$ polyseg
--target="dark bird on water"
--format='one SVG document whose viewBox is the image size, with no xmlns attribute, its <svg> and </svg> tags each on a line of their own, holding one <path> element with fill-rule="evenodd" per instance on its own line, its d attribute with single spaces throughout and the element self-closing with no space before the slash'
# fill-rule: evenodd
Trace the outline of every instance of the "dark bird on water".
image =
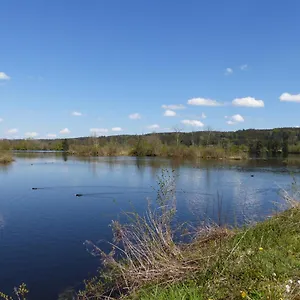
<svg viewBox="0 0 300 300">
<path fill-rule="evenodd" d="M 84 195 L 82 194 L 75 194 L 76 197 L 82 197 Z"/>
</svg>

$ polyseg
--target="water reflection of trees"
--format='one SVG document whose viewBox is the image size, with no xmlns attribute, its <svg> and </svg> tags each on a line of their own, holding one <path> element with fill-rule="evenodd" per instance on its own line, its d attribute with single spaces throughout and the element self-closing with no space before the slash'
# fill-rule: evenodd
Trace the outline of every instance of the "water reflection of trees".
<svg viewBox="0 0 300 300">
<path fill-rule="evenodd" d="M 5 224 L 5 220 L 3 215 L 0 211 L 0 240 L 1 238 Z"/>
<path fill-rule="evenodd" d="M 136 157 L 136 168 L 138 172 L 142 175 L 148 170 L 150 169 L 151 174 L 153 178 L 156 178 L 159 174 L 161 170 L 166 168 L 171 169 L 179 169 L 180 167 L 184 162 L 183 160 L 166 159 L 156 158 L 142 158 Z"/>
<path fill-rule="evenodd" d="M 68 153 L 66 152 L 62 152 L 62 158 L 64 162 L 67 162 L 68 160 Z"/>
<path fill-rule="evenodd" d="M 12 167 L 12 164 L 3 164 L 5 165 L 0 164 L 0 172 L 1 172 L 5 173 L 9 171 L 9 169 L 13 168 Z"/>
<path fill-rule="evenodd" d="M 146 173 L 150 171 L 152 177 L 156 177 L 158 173 L 162 168 L 178 169 L 183 162 L 182 160 L 173 160 L 157 158 L 131 157 L 96 157 L 90 158 L 84 157 L 82 158 L 76 158 L 76 160 L 88 163 L 92 166 L 92 172 L 96 175 L 96 169 L 101 165 L 106 165 L 109 169 L 110 173 L 116 171 L 118 167 L 127 168 L 131 167 L 135 167 L 136 172 L 142 176 Z"/>
<path fill-rule="evenodd" d="M 137 157 L 136 160 L 136 170 L 143 176 L 146 171 L 146 170 L 150 168 L 151 173 L 152 177 L 155 177 L 160 169 L 167 166 L 166 162 L 162 160 L 158 159 L 148 158 L 141 158 Z"/>
<path fill-rule="evenodd" d="M 121 168 L 125 170 L 130 171 L 129 169 L 133 167 L 138 174 L 143 177 L 146 173 L 150 172 L 152 177 L 156 177 L 158 173 L 161 169 L 166 168 L 170 168 L 175 169 L 179 167 L 180 163 L 179 161 L 174 161 L 166 159 L 153 158 L 133 157 L 94 157 L 90 158 L 84 157 L 80 158 L 78 157 L 74 160 L 78 161 L 88 163 L 91 168 L 93 174 L 96 175 L 97 173 L 97 169 L 102 166 L 106 166 L 109 170 L 109 172 L 114 172 Z"/>
</svg>

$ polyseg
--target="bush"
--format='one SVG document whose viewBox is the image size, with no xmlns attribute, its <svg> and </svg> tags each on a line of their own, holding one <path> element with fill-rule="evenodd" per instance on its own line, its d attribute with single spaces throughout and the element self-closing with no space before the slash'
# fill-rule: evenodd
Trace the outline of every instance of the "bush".
<svg viewBox="0 0 300 300">
<path fill-rule="evenodd" d="M 211 146 L 207 146 L 209 147 L 201 147 L 200 151 L 201 155 L 202 158 L 209 159 L 214 159 L 225 158 L 226 156 L 225 150 L 223 148 Z"/>
<path fill-rule="evenodd" d="M 292 145 L 289 146 L 289 153 L 294 154 L 300 154 L 300 143 Z"/>
</svg>

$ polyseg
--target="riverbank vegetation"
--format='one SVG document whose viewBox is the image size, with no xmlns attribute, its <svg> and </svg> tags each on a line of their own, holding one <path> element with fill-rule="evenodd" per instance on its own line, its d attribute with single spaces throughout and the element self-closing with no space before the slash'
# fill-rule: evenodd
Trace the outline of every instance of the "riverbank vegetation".
<svg viewBox="0 0 300 300">
<path fill-rule="evenodd" d="M 6 144 L 2 142 L 2 144 L 0 141 L 0 164 L 8 164 L 12 162 L 13 161 L 13 157 L 9 146 L 5 145 Z"/>
<path fill-rule="evenodd" d="M 0 164 L 8 164 L 12 162 L 13 162 L 13 158 L 11 153 L 10 152 L 6 152 L 7 151 L 3 152 L 0 152 Z"/>
<path fill-rule="evenodd" d="M 172 181 L 164 179 L 159 182 L 158 201 L 159 207 L 149 209 L 145 216 L 139 216 L 133 213 L 128 215 L 130 222 L 126 224 L 121 224 L 115 220 L 112 224 L 114 239 L 111 252 L 107 254 L 94 245 L 93 254 L 98 253 L 104 266 L 104 270 L 99 276 L 85 282 L 85 289 L 79 292 L 78 299 L 82 300 L 91 299 L 159 299 L 164 300 L 171 299 L 220 299 L 300 299 L 300 222 L 300 210 L 299 203 L 285 193 L 287 209 L 262 222 L 234 229 L 207 224 L 189 232 L 190 242 L 186 243 L 175 242 L 178 237 L 178 227 L 175 231 L 172 222 L 176 209 Z M 188 235 L 188 226 L 180 227 L 182 234 Z"/>
<path fill-rule="evenodd" d="M 4 148 L 15 150 L 51 150 L 68 152 L 75 155 L 82 156 L 125 156 L 129 155 L 140 156 L 153 156 L 187 158 L 207 158 L 222 159 L 226 158 L 239 159 L 243 159 L 249 157 L 285 157 L 289 154 L 300 154 L 300 128 L 277 128 L 279 129 L 261 130 L 250 129 L 231 132 L 225 132 L 215 131 L 208 129 L 203 131 L 193 132 L 181 132 L 178 128 L 175 132 L 165 133 L 156 133 L 141 135 L 122 135 L 94 137 L 88 137 L 65 139 L 44 139 L 2 140 L 0 143 Z"/>
</svg>

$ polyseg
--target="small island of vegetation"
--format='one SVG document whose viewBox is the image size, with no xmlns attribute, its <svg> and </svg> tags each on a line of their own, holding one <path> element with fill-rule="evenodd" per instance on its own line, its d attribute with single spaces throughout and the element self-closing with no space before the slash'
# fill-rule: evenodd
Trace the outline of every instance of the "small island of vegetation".
<svg viewBox="0 0 300 300">
<path fill-rule="evenodd" d="M 154 237 L 142 235 L 146 238 L 155 238 L 153 242 L 143 240 L 144 245 L 136 244 L 134 248 L 128 249 L 133 244 L 124 244 L 128 247 L 125 254 L 129 256 L 122 261 L 115 261 L 109 256 L 102 256 L 108 270 L 98 276 L 86 282 L 85 290 L 81 291 L 77 299 L 83 300 L 92 299 L 102 299 L 179 300 L 202 300 L 213 299 L 217 300 L 230 299 L 278 299 L 295 300 L 300 298 L 299 252 L 300 248 L 300 229 L 299 225 L 300 213 L 299 204 L 263 222 L 237 230 L 213 227 L 202 229 L 192 242 L 187 245 L 175 245 L 171 239 L 163 240 L 168 237 L 166 231 L 161 237 L 156 233 Z M 128 239 L 131 234 L 138 233 L 137 230 L 133 232 L 123 232 Z M 134 257 L 140 260 L 132 260 Z M 123 242 L 127 243 L 124 238 Z"/>
</svg>

